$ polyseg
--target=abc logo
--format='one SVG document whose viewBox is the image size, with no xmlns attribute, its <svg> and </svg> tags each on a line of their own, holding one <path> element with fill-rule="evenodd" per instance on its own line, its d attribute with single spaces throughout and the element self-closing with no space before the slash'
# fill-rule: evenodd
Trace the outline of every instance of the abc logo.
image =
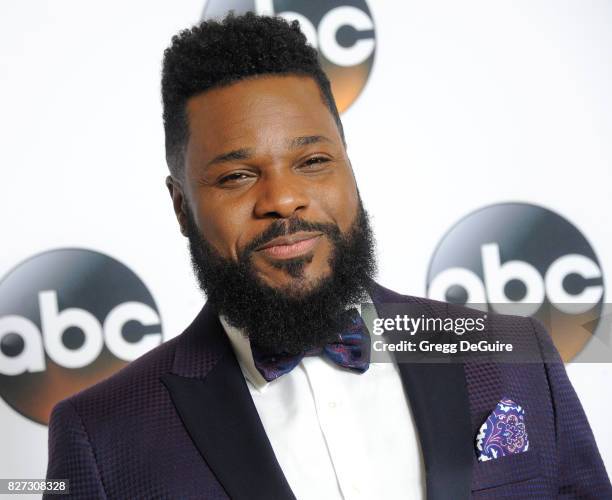
<svg viewBox="0 0 612 500">
<path fill-rule="evenodd" d="M 207 0 L 203 14 L 203 19 L 222 18 L 231 10 L 241 14 L 251 11 L 261 15 L 279 16 L 289 21 L 298 20 L 302 31 L 310 44 L 318 50 L 321 64 L 331 82 L 333 94 L 340 112 L 345 111 L 356 99 L 364 88 L 372 68 L 375 50 L 375 31 L 371 14 L 365 0 L 352 0 L 319 1 L 293 0 Z"/>
<path fill-rule="evenodd" d="M 604 286 L 601 268 L 593 250 L 580 231 L 560 215 L 539 206 L 520 203 L 504 203 L 485 207 L 465 217 L 448 232 L 439 244 L 431 260 L 427 278 L 427 293 L 430 298 L 473 306 L 511 314 L 534 315 L 547 326 L 565 362 L 571 359 L 584 347 L 595 331 L 603 304 Z"/>
<path fill-rule="evenodd" d="M 161 322 L 154 300 L 142 281 L 126 266 L 103 254 L 83 249 L 60 249 L 39 254 L 19 264 L 0 281 L 0 396 L 11 406 L 25 416 L 40 423 L 47 423 L 50 410 L 56 402 L 108 376 L 162 342 Z"/>
</svg>

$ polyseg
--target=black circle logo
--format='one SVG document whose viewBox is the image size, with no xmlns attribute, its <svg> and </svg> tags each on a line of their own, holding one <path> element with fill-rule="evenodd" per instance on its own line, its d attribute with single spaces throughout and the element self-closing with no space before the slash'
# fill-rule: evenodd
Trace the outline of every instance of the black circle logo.
<svg viewBox="0 0 612 500">
<path fill-rule="evenodd" d="M 503 313 L 533 315 L 546 325 L 563 359 L 567 362 L 580 352 L 595 332 L 603 306 L 604 285 L 601 267 L 593 249 L 581 232 L 565 218 L 543 207 L 524 203 L 502 203 L 488 206 L 467 215 L 448 231 L 437 247 L 431 260 L 427 276 L 427 293 L 430 298 L 461 304 L 469 304 Z"/>
<path fill-rule="evenodd" d="M 366 84 L 372 68 L 375 54 L 375 29 L 373 19 L 365 0 L 207 0 L 202 19 L 223 18 L 231 9 L 239 15 L 250 11 L 260 15 L 279 16 L 289 21 L 298 20 L 302 31 L 311 45 L 318 50 L 320 62 L 331 83 L 333 94 L 340 112 L 345 111 L 359 96 Z"/>
<path fill-rule="evenodd" d="M 58 401 L 108 376 L 161 342 L 162 338 L 160 315 L 153 298 L 147 288 L 134 272 L 118 261 L 104 254 L 85 249 L 59 249 L 38 254 L 19 264 L 0 281 L 0 396 L 19 413 L 39 423 L 46 424 L 53 406 Z"/>
</svg>

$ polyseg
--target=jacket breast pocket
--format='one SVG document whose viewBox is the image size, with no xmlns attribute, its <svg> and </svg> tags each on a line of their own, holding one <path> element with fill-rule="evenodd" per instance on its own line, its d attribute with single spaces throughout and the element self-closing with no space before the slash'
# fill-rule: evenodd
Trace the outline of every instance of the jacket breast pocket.
<svg viewBox="0 0 612 500">
<path fill-rule="evenodd" d="M 541 476 L 541 470 L 539 457 L 537 453 L 533 448 L 525 452 L 506 456 L 483 462 L 479 462 L 475 460 L 473 467 L 472 484 L 472 491 L 477 491 L 492 488 L 506 484 L 515 483 L 529 480 Z"/>
</svg>

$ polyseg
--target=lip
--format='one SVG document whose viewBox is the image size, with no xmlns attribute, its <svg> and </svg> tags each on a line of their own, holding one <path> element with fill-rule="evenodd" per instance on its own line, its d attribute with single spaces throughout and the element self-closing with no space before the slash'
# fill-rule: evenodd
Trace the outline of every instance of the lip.
<svg viewBox="0 0 612 500">
<path fill-rule="evenodd" d="M 257 248 L 257 250 L 272 258 L 279 259 L 283 259 L 292 258 L 303 255 L 311 251 L 317 243 L 322 233 L 297 233 L 287 236 L 278 237 Z"/>
</svg>

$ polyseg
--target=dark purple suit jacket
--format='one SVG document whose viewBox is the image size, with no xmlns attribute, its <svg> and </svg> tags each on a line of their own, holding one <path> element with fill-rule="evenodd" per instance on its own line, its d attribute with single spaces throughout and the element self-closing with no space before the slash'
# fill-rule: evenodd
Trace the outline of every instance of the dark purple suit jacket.
<svg viewBox="0 0 612 500">
<path fill-rule="evenodd" d="M 208 303 L 183 334 L 162 344 L 106 380 L 55 405 L 50 422 L 48 479 L 70 479 L 71 497 L 87 499 L 187 498 L 288 500 L 294 496 L 275 457 L 231 347 L 213 308 Z M 553 352 L 554 359 L 542 363 L 508 364 L 481 362 L 442 364 L 402 363 L 398 366 L 418 431 L 425 465 L 428 499 L 501 498 L 524 499 L 573 498 L 612 499 L 612 489 L 585 415 L 547 333 L 539 323 L 527 318 L 489 314 L 489 327 L 508 334 L 536 350 Z M 474 444 L 477 430 L 504 395 L 523 405 L 530 445 L 529 451 L 485 462 L 477 462 Z M 400 295 L 373 283 L 370 292 L 375 304 L 407 302 L 429 307 L 433 314 L 452 314 L 466 309 L 426 299 Z"/>
</svg>

